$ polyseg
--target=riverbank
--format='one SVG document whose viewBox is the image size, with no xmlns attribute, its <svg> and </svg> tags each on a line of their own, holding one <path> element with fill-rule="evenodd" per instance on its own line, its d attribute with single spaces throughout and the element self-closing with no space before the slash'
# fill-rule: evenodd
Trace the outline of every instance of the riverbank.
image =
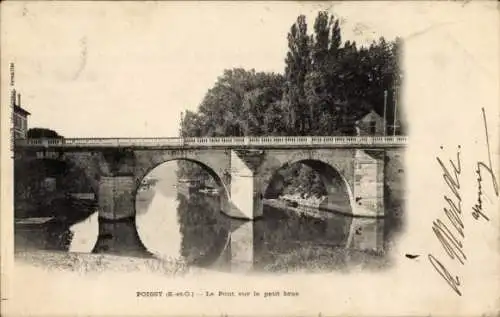
<svg viewBox="0 0 500 317">
<path fill-rule="evenodd" d="M 302 197 L 298 194 L 290 195 L 285 194 L 276 199 L 264 199 L 263 203 L 271 207 L 288 210 L 292 210 L 298 214 L 320 219 L 331 218 L 338 214 L 352 216 L 352 214 L 338 203 L 336 209 L 325 208 L 321 204 L 328 198 L 324 196 L 318 197 L 312 196 L 306 197 Z"/>
<path fill-rule="evenodd" d="M 374 211 L 362 206 L 357 206 L 354 214 L 350 204 L 346 202 L 346 198 L 341 196 L 331 197 L 327 197 L 323 196 L 319 197 L 312 196 L 308 197 L 303 197 L 297 193 L 293 195 L 284 195 L 280 196 L 276 199 L 263 199 L 263 203 L 271 207 L 282 209 L 291 209 L 300 214 L 304 214 L 316 218 L 327 218 L 333 214 L 364 218 L 383 218 L 386 216 L 377 214 Z"/>
<path fill-rule="evenodd" d="M 315 208 L 319 208 L 322 201 L 326 198 L 325 196 L 317 197 L 313 196 L 303 197 L 301 195 L 297 194 L 289 195 L 291 194 L 286 194 L 279 196 L 278 200 L 284 201 L 291 204 L 296 203 L 296 204 L 301 206 Z"/>
<path fill-rule="evenodd" d="M 117 272 L 146 272 L 173 275 L 186 273 L 195 269 L 180 261 L 166 261 L 151 257 L 135 257 L 106 254 L 84 253 L 59 251 L 39 250 L 37 251 L 29 251 L 15 252 L 14 257 L 16 264 L 23 266 L 37 267 L 50 271 L 65 271 L 85 273 L 89 273 L 108 272 L 112 271 Z"/>
<path fill-rule="evenodd" d="M 335 213 L 333 212 L 322 210 L 320 208 L 313 205 L 303 205 L 295 203 L 281 199 L 264 199 L 263 204 L 271 207 L 283 210 L 290 210 L 299 215 L 307 216 L 319 219 L 325 219 L 334 217 Z"/>
</svg>

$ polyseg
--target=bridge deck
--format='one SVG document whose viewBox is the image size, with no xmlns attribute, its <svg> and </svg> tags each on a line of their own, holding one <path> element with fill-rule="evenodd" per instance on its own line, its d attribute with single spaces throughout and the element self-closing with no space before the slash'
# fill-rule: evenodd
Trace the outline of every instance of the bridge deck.
<svg viewBox="0 0 500 317">
<path fill-rule="evenodd" d="M 285 136 L 277 136 L 275 137 L 231 137 L 167 138 L 72 138 L 50 139 L 33 139 L 15 140 L 15 147 L 29 147 L 66 148 L 70 147 L 79 148 L 114 147 L 177 148 L 212 148 L 216 147 L 229 148 L 255 148 L 296 147 L 404 147 L 407 143 L 407 136 L 311 136 L 307 137 Z"/>
</svg>

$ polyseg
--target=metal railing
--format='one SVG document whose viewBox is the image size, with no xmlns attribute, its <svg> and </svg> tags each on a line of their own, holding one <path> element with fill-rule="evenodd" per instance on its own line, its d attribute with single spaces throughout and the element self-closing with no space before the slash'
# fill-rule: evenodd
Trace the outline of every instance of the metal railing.
<svg viewBox="0 0 500 317">
<path fill-rule="evenodd" d="M 83 138 L 37 139 L 22 139 L 15 142 L 16 147 L 122 147 L 206 147 L 221 146 L 225 147 L 240 146 L 287 146 L 291 145 L 304 146 L 320 145 L 363 146 L 405 146 L 407 143 L 407 136 L 302 136 L 272 136 L 268 137 L 193 137 L 181 138 L 177 137 L 155 138 Z"/>
</svg>

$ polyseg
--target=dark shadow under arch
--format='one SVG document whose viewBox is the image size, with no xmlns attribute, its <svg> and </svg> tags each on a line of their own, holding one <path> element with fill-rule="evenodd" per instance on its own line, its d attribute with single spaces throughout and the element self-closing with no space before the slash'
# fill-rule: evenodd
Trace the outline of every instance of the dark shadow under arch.
<svg viewBox="0 0 500 317">
<path fill-rule="evenodd" d="M 329 164 L 320 160 L 308 159 L 285 163 L 273 173 L 268 182 L 264 185 L 263 192 L 264 198 L 275 199 L 282 194 L 285 186 L 285 181 L 282 171 L 296 164 L 303 164 L 309 167 L 318 174 L 326 190 L 326 198 L 320 203 L 320 208 L 349 214 L 353 214 L 354 206 L 354 201 L 353 194 L 349 185 L 345 177 L 335 168 Z M 337 207 L 336 209 L 343 209 L 341 210 L 333 210 Z"/>
</svg>

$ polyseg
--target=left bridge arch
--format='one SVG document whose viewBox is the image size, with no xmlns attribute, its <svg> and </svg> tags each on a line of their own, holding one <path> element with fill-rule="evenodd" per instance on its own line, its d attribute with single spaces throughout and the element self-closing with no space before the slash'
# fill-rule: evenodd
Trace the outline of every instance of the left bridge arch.
<svg viewBox="0 0 500 317">
<path fill-rule="evenodd" d="M 100 217 L 106 219 L 115 220 L 129 218 L 134 218 L 136 215 L 136 208 L 135 204 L 137 192 L 143 179 L 156 167 L 166 162 L 180 160 L 195 162 L 211 174 L 220 187 L 224 188 L 221 202 L 225 204 L 228 200 L 228 190 L 231 178 L 230 173 L 230 151 L 222 149 L 138 149 L 117 151 L 111 152 L 105 155 L 107 163 L 109 167 L 109 176 L 101 177 L 100 184 L 100 202 L 101 210 Z"/>
<path fill-rule="evenodd" d="M 135 158 L 134 178 L 137 188 L 148 173 L 158 166 L 166 162 L 183 160 L 196 163 L 204 168 L 216 181 L 220 181 L 220 185 L 224 188 L 225 194 L 228 196 L 231 178 L 230 171 L 230 150 L 208 149 L 195 149 L 193 150 L 140 150 L 134 152 Z"/>
</svg>

